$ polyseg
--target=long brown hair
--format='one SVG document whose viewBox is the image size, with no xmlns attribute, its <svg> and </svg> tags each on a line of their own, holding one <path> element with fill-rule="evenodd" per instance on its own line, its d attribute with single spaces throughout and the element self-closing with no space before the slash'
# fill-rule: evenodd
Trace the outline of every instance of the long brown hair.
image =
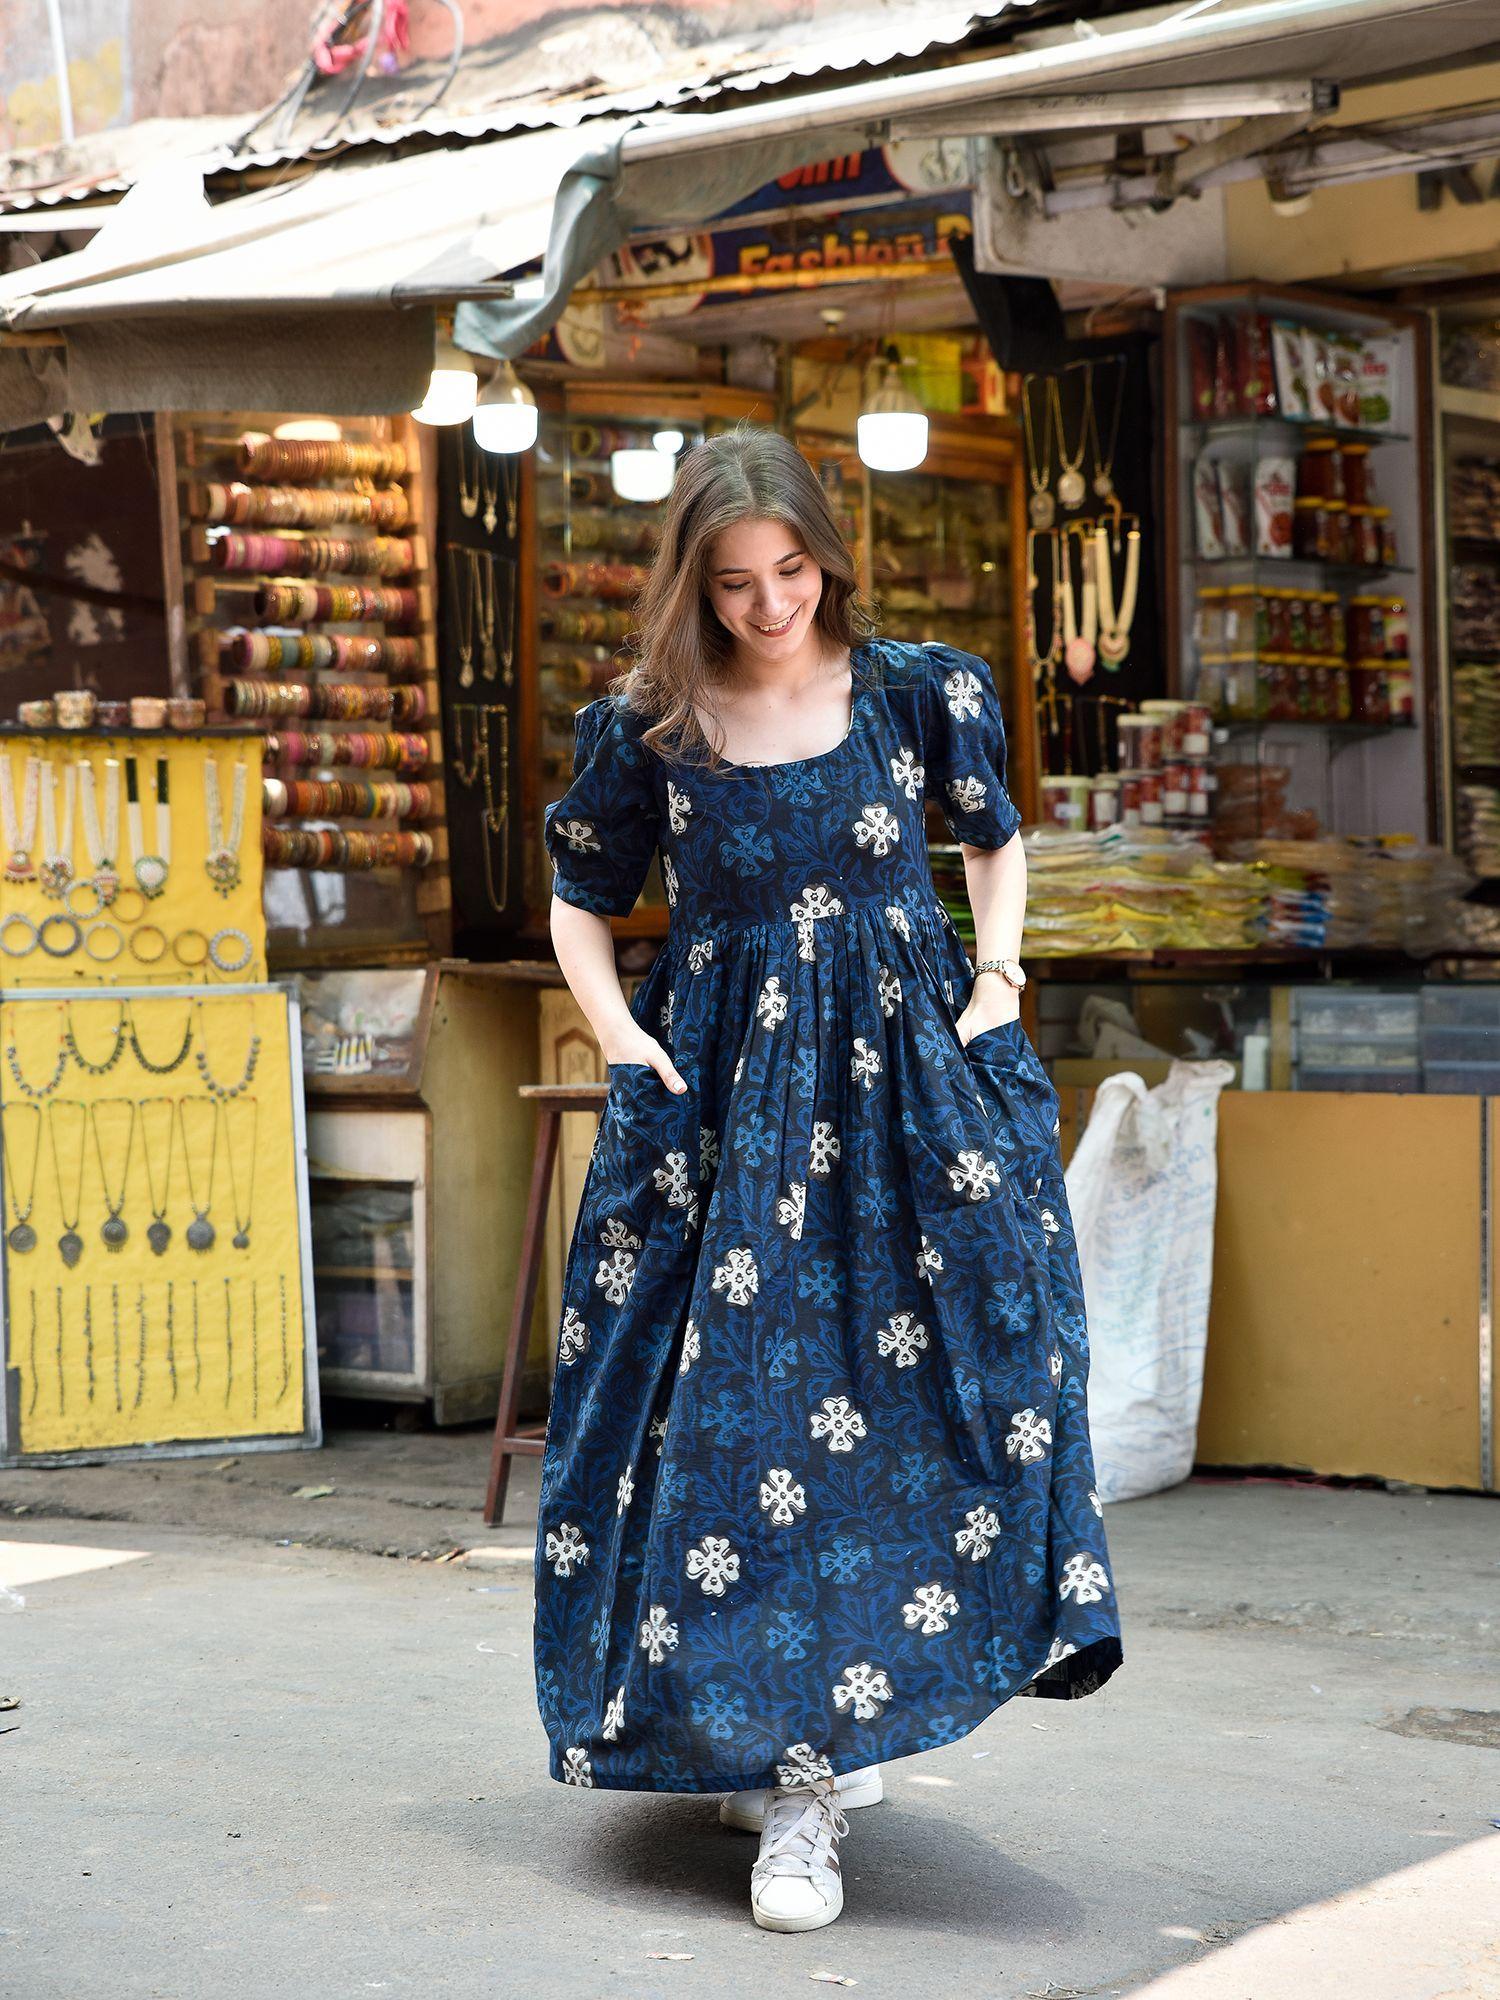
<svg viewBox="0 0 1500 2000">
<path fill-rule="evenodd" d="M 712 543 L 724 530 L 745 519 L 772 519 L 794 533 L 822 573 L 823 587 L 815 616 L 818 628 L 833 648 L 849 649 L 875 631 L 875 617 L 858 587 L 854 564 L 820 483 L 797 448 L 775 429 L 743 423 L 731 431 L 699 442 L 684 454 L 667 504 L 651 572 L 635 608 L 634 663 L 610 685 L 634 710 L 655 718 L 641 738 L 668 759 L 722 762 L 700 728 L 693 706 L 722 676 L 733 642 L 713 611 L 706 588 Z"/>
</svg>

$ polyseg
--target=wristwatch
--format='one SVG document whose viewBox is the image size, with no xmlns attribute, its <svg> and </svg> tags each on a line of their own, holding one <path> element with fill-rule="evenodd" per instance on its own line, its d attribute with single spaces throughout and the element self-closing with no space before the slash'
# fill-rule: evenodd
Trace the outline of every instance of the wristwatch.
<svg viewBox="0 0 1500 2000">
<path fill-rule="evenodd" d="M 992 970 L 999 971 L 1007 983 L 1018 992 L 1024 989 L 1027 982 L 1027 976 L 1020 962 L 1011 958 L 993 958 L 979 962 L 974 969 L 976 974 Z"/>
</svg>

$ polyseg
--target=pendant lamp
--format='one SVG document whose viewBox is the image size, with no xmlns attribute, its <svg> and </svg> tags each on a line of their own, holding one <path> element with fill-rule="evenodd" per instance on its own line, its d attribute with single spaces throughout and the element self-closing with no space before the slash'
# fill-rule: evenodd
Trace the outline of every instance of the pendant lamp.
<svg viewBox="0 0 1500 2000">
<path fill-rule="evenodd" d="M 411 413 L 415 420 L 434 426 L 458 425 L 470 418 L 475 410 L 478 387 L 477 376 L 471 358 L 456 348 L 449 336 L 439 335 L 435 349 L 433 369 L 422 402 Z"/>
<path fill-rule="evenodd" d="M 516 454 L 528 450 L 535 444 L 538 432 L 538 408 L 532 391 L 519 379 L 510 360 L 502 359 L 478 396 L 473 412 L 472 427 L 476 445 L 487 453 Z"/>
<path fill-rule="evenodd" d="M 928 417 L 915 396 L 899 381 L 900 360 L 894 347 L 888 347 L 881 363 L 881 377 L 856 421 L 858 457 L 872 470 L 894 472 L 914 469 L 924 461 L 928 448 Z"/>
</svg>

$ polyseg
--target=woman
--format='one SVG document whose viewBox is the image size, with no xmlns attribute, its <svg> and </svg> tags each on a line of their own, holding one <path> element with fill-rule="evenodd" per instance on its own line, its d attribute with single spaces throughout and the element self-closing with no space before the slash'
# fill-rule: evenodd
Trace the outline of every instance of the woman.
<svg viewBox="0 0 1500 2000">
<path fill-rule="evenodd" d="M 842 1905 L 837 1846 L 851 1808 L 881 1797 L 879 1763 L 961 1738 L 1013 1694 L 1078 1698 L 1103 1686 L 1123 1657 L 1086 1421 L 1086 1320 L 1057 1147 L 1057 1098 L 1018 1020 L 1026 862 L 1006 791 L 1001 712 L 989 667 L 955 648 L 872 639 L 848 555 L 817 479 L 778 433 L 753 428 L 699 444 L 682 459 L 639 615 L 638 659 L 617 690 L 580 710 L 571 789 L 545 813 L 556 956 L 609 1064 L 609 1088 L 566 1265 L 555 1387 L 541 1482 L 535 1639 L 538 1693 L 556 1779 L 589 1787 L 724 1793 L 722 1821 L 762 1832 L 751 1906 L 762 1927 L 797 1932 L 833 1921 Z M 630 1005 L 619 988 L 608 918 L 632 909 L 657 850 L 670 913 L 668 937 Z M 963 849 L 980 965 L 973 968 L 932 885 L 922 809 L 930 793 Z"/>
</svg>

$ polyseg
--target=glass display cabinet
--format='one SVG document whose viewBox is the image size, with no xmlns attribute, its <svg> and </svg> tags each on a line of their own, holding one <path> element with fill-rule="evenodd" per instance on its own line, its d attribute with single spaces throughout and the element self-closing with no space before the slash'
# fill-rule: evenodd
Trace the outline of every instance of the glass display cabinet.
<svg viewBox="0 0 1500 2000">
<path fill-rule="evenodd" d="M 314 1289 L 317 1301 L 320 1381 L 330 1393 L 430 1404 L 436 1423 L 455 1423 L 491 1415 L 498 1401 L 505 1331 L 514 1287 L 519 1231 L 496 1227 L 496 1216 L 523 1209 L 532 1144 L 531 1120 L 516 1102 L 516 1087 L 535 1075 L 535 996 L 506 978 L 503 969 L 448 960 L 423 967 L 301 974 Z"/>
</svg>

